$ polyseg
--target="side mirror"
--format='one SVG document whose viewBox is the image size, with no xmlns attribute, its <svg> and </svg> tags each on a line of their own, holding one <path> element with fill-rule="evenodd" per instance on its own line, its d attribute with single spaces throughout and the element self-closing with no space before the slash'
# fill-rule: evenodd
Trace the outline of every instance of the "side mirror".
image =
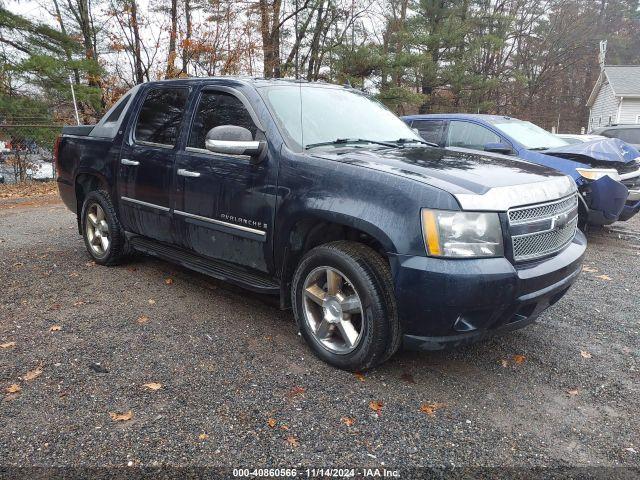
<svg viewBox="0 0 640 480">
<path fill-rule="evenodd" d="M 250 131 L 243 127 L 232 125 L 223 125 L 212 128 L 206 135 L 205 144 L 206 149 L 214 153 L 233 155 L 245 155 L 254 157 L 258 157 L 263 151 L 265 147 L 265 142 L 255 141 Z"/>
<path fill-rule="evenodd" d="M 513 154 L 513 149 L 509 145 L 502 143 L 488 143 L 484 145 L 484 151 L 506 155 L 509 155 Z"/>
</svg>

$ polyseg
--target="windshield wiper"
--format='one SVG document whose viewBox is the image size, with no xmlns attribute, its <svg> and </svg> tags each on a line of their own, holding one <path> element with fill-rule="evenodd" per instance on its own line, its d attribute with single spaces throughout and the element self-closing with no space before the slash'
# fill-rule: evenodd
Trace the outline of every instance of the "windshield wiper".
<svg viewBox="0 0 640 480">
<path fill-rule="evenodd" d="M 549 147 L 536 147 L 534 148 L 528 148 L 528 150 L 533 151 L 544 151 L 549 149 Z"/>
<path fill-rule="evenodd" d="M 352 138 L 340 138 L 332 141 L 322 142 L 306 145 L 305 148 L 306 150 L 317 147 L 322 146 L 334 145 L 351 144 L 357 144 L 368 143 L 386 146 L 391 148 L 395 148 L 398 146 L 393 143 L 379 141 L 366 139 Z"/>
<path fill-rule="evenodd" d="M 401 145 L 413 143 L 419 143 L 430 146 L 435 147 L 439 147 L 439 145 L 435 143 L 426 141 L 421 139 L 405 138 L 401 138 L 397 140 L 394 140 L 393 142 Z"/>
</svg>

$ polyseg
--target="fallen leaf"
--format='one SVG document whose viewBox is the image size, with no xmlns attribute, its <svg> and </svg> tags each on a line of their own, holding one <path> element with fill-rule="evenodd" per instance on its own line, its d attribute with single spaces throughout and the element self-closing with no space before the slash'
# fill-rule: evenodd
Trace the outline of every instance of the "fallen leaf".
<svg viewBox="0 0 640 480">
<path fill-rule="evenodd" d="M 443 403 L 434 402 L 430 403 L 425 403 L 420 406 L 420 411 L 430 416 L 434 416 L 437 410 L 446 406 L 447 405 Z"/>
<path fill-rule="evenodd" d="M 24 376 L 24 380 L 29 381 L 33 380 L 38 377 L 43 373 L 42 366 L 43 365 L 39 365 L 39 366 L 32 370 L 27 372 Z"/>
<path fill-rule="evenodd" d="M 280 430 L 287 431 L 289 430 L 289 427 L 286 425 L 282 425 L 280 428 Z"/>
<path fill-rule="evenodd" d="M 149 319 L 150 318 L 146 315 L 143 315 L 139 316 L 137 320 L 136 320 L 138 324 L 144 324 L 148 323 Z"/>
<path fill-rule="evenodd" d="M 369 408 L 374 411 L 379 415 L 380 415 L 383 407 L 383 402 L 373 400 L 369 402 Z"/>
<path fill-rule="evenodd" d="M 201 433 L 198 438 L 201 440 L 205 440 L 209 438 L 209 435 L 205 433 Z"/>
<path fill-rule="evenodd" d="M 351 426 L 355 423 L 355 419 L 348 417 L 345 416 L 340 418 L 340 421 L 347 426 Z"/>
<path fill-rule="evenodd" d="M 63 328 L 59 325 L 54 325 L 48 330 L 51 332 L 59 331 Z"/>
<path fill-rule="evenodd" d="M 147 383 L 142 386 L 144 388 L 154 391 L 156 391 L 162 388 L 162 383 L 152 382 L 151 383 Z"/>
<path fill-rule="evenodd" d="M 8 387 L 5 390 L 7 393 L 12 394 L 21 392 L 22 388 L 17 384 L 13 384 Z"/>
<path fill-rule="evenodd" d="M 577 396 L 579 393 L 579 389 L 575 388 L 577 389 L 569 389 L 567 390 L 567 394 L 570 396 Z"/>
<path fill-rule="evenodd" d="M 604 275 L 600 275 L 596 276 L 596 278 L 601 279 L 606 281 L 610 281 L 613 279 L 607 275 L 603 274 Z"/>
<path fill-rule="evenodd" d="M 362 382 L 366 381 L 365 380 L 365 376 L 362 373 L 358 372 L 355 372 L 354 374 L 357 379 Z"/>
<path fill-rule="evenodd" d="M 267 421 L 268 426 L 271 428 L 275 428 L 276 424 L 277 424 L 277 420 L 274 418 L 269 418 Z"/>
<path fill-rule="evenodd" d="M 588 359 L 592 358 L 592 354 L 591 353 L 587 351 L 581 350 L 581 355 L 583 358 Z"/>
<path fill-rule="evenodd" d="M 55 304 L 50 305 L 49 309 L 52 310 L 59 310 L 61 307 L 61 305 L 57 303 L 53 303 Z"/>
<path fill-rule="evenodd" d="M 149 299 L 148 302 L 151 306 L 152 305 L 156 304 L 156 300 L 152 299 Z"/>
<path fill-rule="evenodd" d="M 626 447 L 628 448 L 624 448 L 624 450 L 630 453 L 637 454 L 635 453 L 639 453 L 635 449 L 631 447 Z"/>
<path fill-rule="evenodd" d="M 299 442 L 296 437 L 292 436 L 288 436 L 286 440 L 289 445 L 294 448 L 298 447 L 299 446 Z"/>
<path fill-rule="evenodd" d="M 96 265 L 95 261 L 91 261 L 86 263 L 85 262 L 85 266 L 90 267 L 92 267 Z"/>
<path fill-rule="evenodd" d="M 72 272 L 68 275 L 71 277 L 77 277 L 79 276 L 78 272 L 73 271 L 74 272 Z"/>
<path fill-rule="evenodd" d="M 113 421 L 128 421 L 132 419 L 133 417 L 133 413 L 130 409 L 128 412 L 124 413 L 110 412 L 109 414 Z"/>
<path fill-rule="evenodd" d="M 173 279 L 169 277 L 164 280 L 165 284 L 170 285 L 174 283 Z"/>
<path fill-rule="evenodd" d="M 128 266 L 130 267 L 127 267 L 127 271 L 132 272 L 136 272 L 137 270 L 137 268 L 132 266 Z"/>
<path fill-rule="evenodd" d="M 414 378 L 412 374 L 408 372 L 403 372 L 400 378 L 408 383 L 415 384 L 417 383 Z"/>
<path fill-rule="evenodd" d="M 293 397 L 304 394 L 306 390 L 305 388 L 298 386 L 296 386 L 292 388 L 288 394 L 288 397 L 292 398 Z"/>
<path fill-rule="evenodd" d="M 513 358 L 516 364 L 521 364 L 525 361 L 526 357 L 523 355 L 521 355 L 517 354 L 513 356 Z"/>
<path fill-rule="evenodd" d="M 585 265 L 582 269 L 585 272 L 590 273 L 594 273 L 598 271 L 596 268 L 593 268 Z"/>
<path fill-rule="evenodd" d="M 509 364 L 508 360 L 504 359 L 502 359 L 501 362 L 501 364 L 503 368 L 507 368 Z"/>
<path fill-rule="evenodd" d="M 73 305 L 75 307 L 85 304 L 85 302 L 83 301 L 76 301 L 78 302 L 74 302 Z"/>
<path fill-rule="evenodd" d="M 5 344 L 0 344 L 0 348 L 5 349 L 11 348 L 15 346 L 16 344 L 15 340 L 10 342 L 4 343 Z"/>
</svg>

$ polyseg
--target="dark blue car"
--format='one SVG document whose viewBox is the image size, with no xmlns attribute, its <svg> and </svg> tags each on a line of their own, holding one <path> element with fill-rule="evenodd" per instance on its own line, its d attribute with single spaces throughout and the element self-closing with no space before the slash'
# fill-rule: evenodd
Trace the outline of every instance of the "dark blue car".
<svg viewBox="0 0 640 480">
<path fill-rule="evenodd" d="M 443 147 L 481 150 L 499 154 L 519 157 L 530 162 L 554 168 L 572 177 L 575 181 L 581 194 L 580 211 L 582 224 L 602 225 L 628 220 L 640 210 L 640 152 L 634 147 L 618 139 L 604 139 L 578 144 L 571 144 L 532 123 L 504 116 L 473 114 L 434 114 L 402 117 L 404 121 L 419 132 L 424 139 Z"/>
</svg>

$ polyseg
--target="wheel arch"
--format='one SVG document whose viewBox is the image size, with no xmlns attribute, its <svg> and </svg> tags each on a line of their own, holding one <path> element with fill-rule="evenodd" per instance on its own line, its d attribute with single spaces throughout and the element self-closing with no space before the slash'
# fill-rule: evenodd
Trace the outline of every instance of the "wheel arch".
<svg viewBox="0 0 640 480">
<path fill-rule="evenodd" d="M 81 235 L 82 233 L 82 227 L 81 223 L 82 209 L 86 196 L 92 191 L 99 190 L 103 190 L 110 192 L 109 184 L 104 176 L 97 172 L 79 172 L 75 178 L 74 185 L 77 209 L 76 208 L 77 216 L 78 230 Z"/>
<path fill-rule="evenodd" d="M 276 259 L 277 265 L 281 265 L 280 277 L 281 291 L 281 305 L 284 309 L 290 306 L 290 285 L 296 268 L 303 256 L 314 247 L 340 240 L 347 240 L 357 242 L 368 246 L 380 254 L 383 258 L 388 259 L 388 253 L 395 253 L 395 248 L 390 238 L 376 226 L 365 220 L 341 214 L 331 213 L 324 214 L 317 212 L 296 219 L 288 228 L 284 229 L 280 246 L 277 251 L 281 257 Z"/>
</svg>

